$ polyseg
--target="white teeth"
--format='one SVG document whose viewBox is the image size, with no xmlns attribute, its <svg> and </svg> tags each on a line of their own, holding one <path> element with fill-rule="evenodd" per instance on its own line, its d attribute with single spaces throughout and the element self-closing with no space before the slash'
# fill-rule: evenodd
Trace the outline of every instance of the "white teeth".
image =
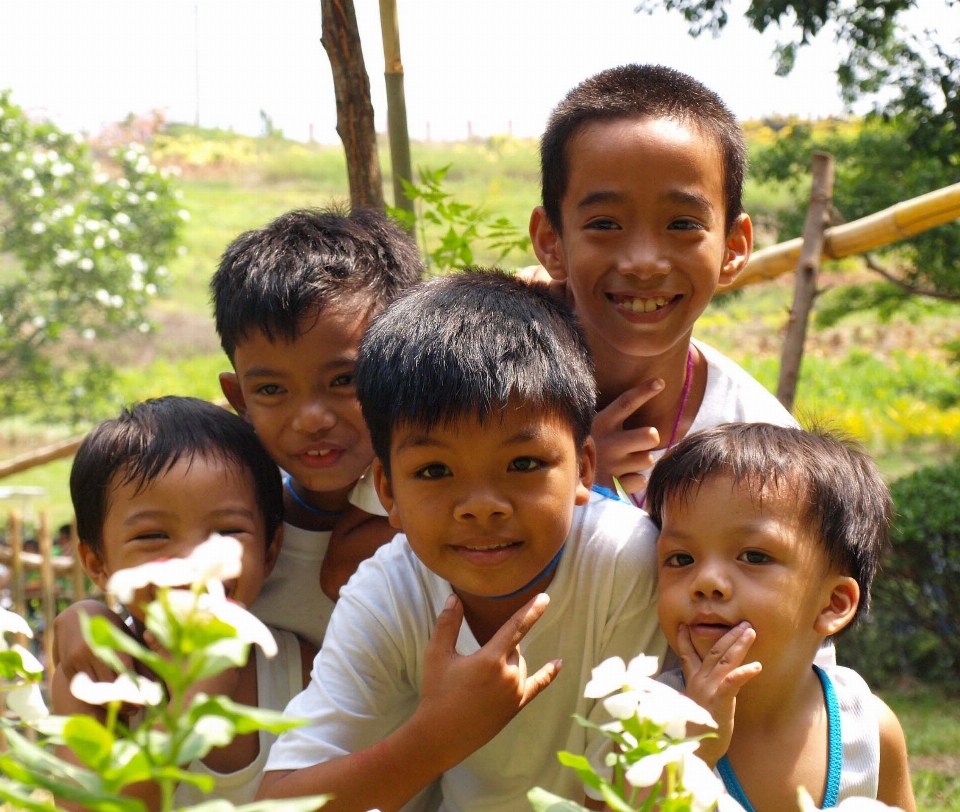
<svg viewBox="0 0 960 812">
<path fill-rule="evenodd" d="M 320 457 L 328 455 L 332 451 L 328 449 L 328 450 L 317 451 L 313 450 L 306 452 L 306 456 L 315 456 Z"/>
<path fill-rule="evenodd" d="M 487 551 L 499 549 L 511 546 L 511 543 L 505 543 L 497 545 L 482 547 L 474 547 L 470 549 L 477 551 Z"/>
</svg>

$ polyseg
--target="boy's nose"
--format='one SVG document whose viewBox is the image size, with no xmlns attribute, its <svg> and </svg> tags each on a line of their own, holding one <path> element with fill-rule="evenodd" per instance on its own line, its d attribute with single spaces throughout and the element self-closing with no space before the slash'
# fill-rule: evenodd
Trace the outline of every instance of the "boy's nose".
<svg viewBox="0 0 960 812">
<path fill-rule="evenodd" d="M 455 509 L 455 518 L 460 521 L 477 521 L 482 523 L 494 520 L 502 520 L 512 515 L 513 511 L 510 501 L 493 488 L 473 488 L 464 494 L 457 503 Z"/>
<path fill-rule="evenodd" d="M 668 273 L 670 266 L 669 261 L 661 250 L 656 240 L 646 236 L 638 236 L 630 241 L 619 265 L 619 269 L 621 273 L 635 276 L 641 279 L 647 279 Z"/>
<path fill-rule="evenodd" d="M 314 434 L 328 430 L 336 424 L 336 413 L 327 407 L 322 400 L 316 399 L 304 403 L 296 412 L 293 423 L 294 429 L 305 434 Z"/>
<path fill-rule="evenodd" d="M 690 583 L 690 590 L 694 599 L 725 600 L 730 597 L 731 589 L 729 580 L 725 575 L 722 567 L 716 564 L 699 563 Z"/>
</svg>

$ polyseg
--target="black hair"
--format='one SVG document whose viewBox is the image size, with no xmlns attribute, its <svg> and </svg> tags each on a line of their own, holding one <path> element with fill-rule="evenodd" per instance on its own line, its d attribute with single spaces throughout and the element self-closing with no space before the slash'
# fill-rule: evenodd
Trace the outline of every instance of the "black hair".
<svg viewBox="0 0 960 812">
<path fill-rule="evenodd" d="M 646 494 L 646 507 L 656 525 L 661 528 L 665 506 L 670 502 L 692 500 L 703 483 L 712 476 L 730 476 L 736 485 L 746 485 L 760 503 L 767 488 L 795 494 L 801 523 L 820 540 L 834 569 L 857 580 L 861 595 L 855 619 L 868 609 L 872 582 L 888 540 L 893 507 L 888 489 L 873 459 L 853 441 L 819 428 L 810 430 L 759 423 L 730 423 L 699 431 L 683 439 L 655 465 Z"/>
<path fill-rule="evenodd" d="M 419 282 L 424 270 L 416 246 L 409 236 L 383 214 L 366 208 L 347 213 L 337 210 L 295 210 L 280 216 L 262 228 L 241 234 L 228 246 L 210 283 L 216 328 L 224 350 L 232 362 L 237 344 L 259 330 L 271 342 L 280 337 L 292 341 L 298 338 L 304 317 L 317 317 L 326 306 L 348 296 L 368 297 L 370 308 L 363 315 L 373 315 L 405 289 Z"/>
<path fill-rule="evenodd" d="M 426 429 L 470 416 L 482 421 L 502 413 L 512 401 L 553 413 L 569 422 L 579 449 L 590 433 L 596 397 L 592 360 L 585 340 L 568 305 L 551 294 L 546 286 L 528 285 L 498 270 L 471 269 L 420 285 L 396 300 L 372 323 L 361 343 L 356 367 L 357 395 L 370 431 L 373 446 L 388 475 L 391 432 L 398 424 Z"/>
<path fill-rule="evenodd" d="M 181 459 L 218 459 L 251 473 L 268 545 L 283 522 L 283 494 L 279 469 L 264 448 L 252 427 L 238 416 L 214 404 L 196 398 L 170 396 L 149 400 L 122 410 L 119 417 L 101 422 L 86 436 L 78 450 L 71 470 L 70 488 L 76 519 L 78 539 L 102 559 L 103 553 L 103 529 L 113 490 L 120 485 L 133 483 L 139 491 L 165 473 Z"/>
<path fill-rule="evenodd" d="M 548 219 L 557 233 L 562 233 L 561 202 L 568 186 L 572 143 L 584 127 L 592 123 L 629 119 L 671 119 L 697 128 L 702 134 L 715 140 L 720 153 L 725 201 L 725 221 L 728 234 L 742 210 L 742 189 L 746 166 L 746 149 L 742 131 L 734 116 L 717 94 L 686 74 L 661 66 L 632 64 L 602 71 L 572 89 L 551 113 L 540 141 L 542 200 Z"/>
</svg>

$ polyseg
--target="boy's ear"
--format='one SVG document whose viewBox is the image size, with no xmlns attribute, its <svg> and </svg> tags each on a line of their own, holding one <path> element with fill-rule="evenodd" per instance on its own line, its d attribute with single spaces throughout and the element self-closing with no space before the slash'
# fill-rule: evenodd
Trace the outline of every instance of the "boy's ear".
<svg viewBox="0 0 960 812">
<path fill-rule="evenodd" d="M 592 487 L 595 479 L 597 457 L 595 444 L 592 437 L 587 437 L 579 456 L 579 475 L 580 481 L 577 487 L 575 501 L 575 505 L 584 505 L 589 501 Z"/>
<path fill-rule="evenodd" d="M 270 575 L 277 561 L 283 545 L 284 535 L 283 525 L 282 522 L 275 532 L 273 537 L 265 552 L 265 577 Z"/>
<path fill-rule="evenodd" d="M 246 419 L 246 415 L 247 409 L 238 377 L 235 372 L 220 372 L 219 377 L 222 392 L 230 404 L 239 416 Z"/>
<path fill-rule="evenodd" d="M 724 260 L 718 282 L 718 287 L 722 288 L 732 283 L 739 275 L 747 263 L 752 252 L 753 242 L 753 231 L 752 222 L 748 214 L 742 212 L 732 226 L 727 236 L 726 241 Z"/>
<path fill-rule="evenodd" d="M 375 488 L 382 505 L 387 512 L 390 526 L 398 530 L 403 531 L 398 511 L 393 497 L 392 486 L 379 458 L 375 458 L 372 464 L 372 470 Z"/>
<path fill-rule="evenodd" d="M 112 573 L 108 572 L 104 563 L 98 555 L 93 551 L 91 547 L 81 541 L 77 545 L 77 549 L 82 567 L 90 578 L 102 591 L 106 592 L 106 584 L 111 574 Z"/>
<path fill-rule="evenodd" d="M 836 634 L 851 622 L 856 614 L 860 598 L 860 586 L 852 576 L 836 575 L 830 579 L 833 583 L 832 588 L 828 596 L 828 602 L 822 609 L 816 620 L 814 628 L 816 632 L 826 637 Z"/>
<path fill-rule="evenodd" d="M 535 253 L 541 264 L 554 281 L 566 281 L 567 277 L 566 265 L 564 260 L 561 236 L 550 222 L 543 206 L 538 206 L 532 211 L 529 227 L 529 232 Z"/>
</svg>

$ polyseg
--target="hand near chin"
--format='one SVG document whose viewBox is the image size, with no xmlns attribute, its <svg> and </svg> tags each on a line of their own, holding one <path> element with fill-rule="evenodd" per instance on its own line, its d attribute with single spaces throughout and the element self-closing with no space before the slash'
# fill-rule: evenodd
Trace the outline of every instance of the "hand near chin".
<svg viewBox="0 0 960 812">
<path fill-rule="evenodd" d="M 627 494 L 641 491 L 646 486 L 646 478 L 641 472 L 654 466 L 651 451 L 660 444 L 660 435 L 655 427 L 625 429 L 624 424 L 637 410 L 662 390 L 663 382 L 658 379 L 645 381 L 626 391 L 597 413 L 591 433 L 597 448 L 597 483 L 608 488 L 613 488 L 613 477 L 617 478 Z"/>
<path fill-rule="evenodd" d="M 677 653 L 680 658 L 688 696 L 711 713 L 718 726 L 715 732 L 718 737 L 703 739 L 696 754 L 713 767 L 726 752 L 732 737 L 737 694 L 744 684 L 761 672 L 760 662 L 742 663 L 756 637 L 756 631 L 745 621 L 731 629 L 715 643 L 708 653 L 701 659 L 692 642 L 689 630 L 685 625 L 680 627 L 677 642 Z M 691 733 L 712 732 L 706 728 Z"/>
<path fill-rule="evenodd" d="M 436 627 L 424 655 L 424 673 L 421 701 L 416 714 L 426 721 L 423 728 L 430 731 L 450 749 L 456 747 L 460 753 L 456 763 L 479 749 L 504 728 L 513 717 L 553 681 L 563 664 L 558 660 L 549 662 L 532 674 L 528 674 L 526 663 L 518 648 L 520 642 L 546 609 L 549 597 L 541 593 L 515 613 L 484 646 L 469 656 L 460 655 L 455 648 L 463 616 L 462 603 L 452 595 L 438 618 Z"/>
</svg>

